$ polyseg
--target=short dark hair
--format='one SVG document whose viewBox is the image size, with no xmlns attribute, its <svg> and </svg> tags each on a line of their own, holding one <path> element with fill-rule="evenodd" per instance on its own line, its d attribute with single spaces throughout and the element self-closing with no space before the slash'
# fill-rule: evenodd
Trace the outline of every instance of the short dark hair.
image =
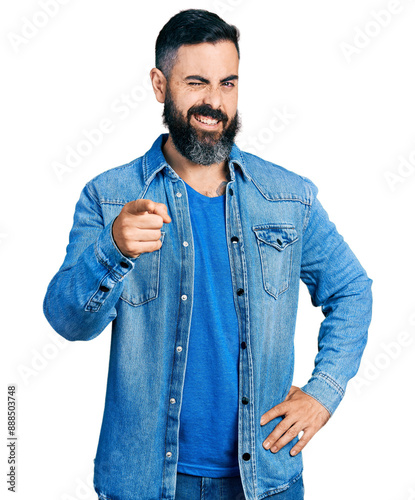
<svg viewBox="0 0 415 500">
<path fill-rule="evenodd" d="M 168 80 L 171 70 L 176 62 L 178 49 L 183 45 L 196 44 L 207 42 L 212 43 L 223 41 L 230 41 L 234 43 L 238 54 L 238 59 L 240 56 L 239 45 L 238 43 L 240 35 L 238 28 L 227 23 L 216 14 L 203 9 L 190 9 L 181 11 L 170 19 L 164 26 L 157 37 L 155 51 L 156 66 L 165 76 Z"/>
</svg>

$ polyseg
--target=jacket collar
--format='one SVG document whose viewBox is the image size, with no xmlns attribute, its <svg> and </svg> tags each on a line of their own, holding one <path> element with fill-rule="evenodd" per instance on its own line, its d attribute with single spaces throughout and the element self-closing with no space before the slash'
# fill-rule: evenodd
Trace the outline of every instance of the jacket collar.
<svg viewBox="0 0 415 500">
<path fill-rule="evenodd" d="M 162 151 L 162 147 L 168 137 L 168 133 L 160 134 L 151 147 L 144 156 L 143 164 L 144 174 L 144 179 L 146 183 L 150 182 L 158 172 L 165 168 L 166 170 L 166 174 L 175 179 L 180 179 L 177 174 L 167 162 Z M 235 143 L 234 143 L 229 156 L 229 167 L 231 178 L 233 181 L 235 176 L 234 170 L 235 166 L 238 166 L 246 177 L 251 181 L 251 176 L 246 166 L 242 153 Z"/>
</svg>

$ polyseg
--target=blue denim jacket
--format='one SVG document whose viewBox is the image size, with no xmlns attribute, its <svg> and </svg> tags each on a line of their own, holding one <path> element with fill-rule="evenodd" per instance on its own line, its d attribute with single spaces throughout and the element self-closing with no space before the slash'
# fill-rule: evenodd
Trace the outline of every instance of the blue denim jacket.
<svg viewBox="0 0 415 500">
<path fill-rule="evenodd" d="M 101 500 L 174 500 L 178 454 L 179 422 L 192 311 L 194 272 L 194 249 L 188 201 L 184 182 L 167 163 L 161 149 L 167 134 L 161 134 L 145 155 L 127 164 L 104 172 L 87 183 L 77 204 L 64 262 L 49 284 L 44 301 L 44 314 L 53 328 L 67 340 L 92 340 L 112 322 L 112 332 L 105 408 L 95 461 L 94 486 Z M 344 396 L 347 383 L 357 372 L 366 343 L 371 314 L 371 281 L 316 198 L 317 188 L 311 181 L 251 154 L 242 151 L 234 144 L 229 160 L 230 180 L 226 188 L 226 231 L 240 342 L 239 384 L 238 457 L 243 487 L 247 500 L 260 500 L 284 490 L 299 478 L 303 468 L 302 455 L 290 456 L 289 451 L 297 441 L 297 437 L 275 454 L 263 448 L 262 442 L 283 417 L 279 417 L 260 427 L 260 416 L 285 399 L 292 383 L 294 363 L 294 337 L 300 278 L 307 285 L 313 305 L 320 306 L 325 317 L 318 335 L 318 351 L 312 376 L 301 389 L 321 403 L 332 415 Z M 162 247 L 155 252 L 142 254 L 136 258 L 127 258 L 117 248 L 112 235 L 112 223 L 126 202 L 142 198 L 165 203 L 172 221 L 161 228 Z"/>
</svg>

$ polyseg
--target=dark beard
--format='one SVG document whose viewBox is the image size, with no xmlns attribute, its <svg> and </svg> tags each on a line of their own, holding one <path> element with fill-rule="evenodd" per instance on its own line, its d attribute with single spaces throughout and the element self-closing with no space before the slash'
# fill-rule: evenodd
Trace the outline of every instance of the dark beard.
<svg viewBox="0 0 415 500">
<path fill-rule="evenodd" d="M 178 152 L 193 163 L 206 166 L 219 163 L 227 159 L 233 146 L 235 136 L 240 129 L 240 121 L 237 111 L 227 127 L 228 117 L 218 109 L 214 109 L 207 105 L 194 106 L 189 109 L 187 113 L 187 121 L 184 119 L 172 100 L 170 91 L 167 85 L 163 114 L 163 122 L 168 129 L 174 145 Z M 198 114 L 216 119 L 222 120 L 223 124 L 223 132 L 213 132 L 200 130 L 196 130 L 190 123 L 191 114 Z"/>
</svg>

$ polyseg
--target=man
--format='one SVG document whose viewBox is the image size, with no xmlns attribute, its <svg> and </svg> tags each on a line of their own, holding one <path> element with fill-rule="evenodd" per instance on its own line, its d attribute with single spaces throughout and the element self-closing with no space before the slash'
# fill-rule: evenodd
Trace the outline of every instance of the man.
<svg viewBox="0 0 415 500">
<path fill-rule="evenodd" d="M 219 498 L 297 500 L 304 498 L 301 450 L 331 416 L 343 398 L 348 381 L 356 374 L 366 342 L 371 313 L 371 281 L 316 198 L 317 189 L 311 181 L 237 148 L 234 140 L 240 125 L 237 109 L 239 50 L 239 31 L 211 12 L 192 9 L 178 13 L 162 28 L 156 43 L 156 66 L 150 74 L 155 96 L 164 106 L 163 118 L 170 134 L 161 134 L 143 157 L 100 174 L 85 185 L 77 204 L 65 260 L 47 289 L 43 312 L 54 329 L 68 340 L 91 340 L 112 323 L 111 349 L 105 407 L 95 463 L 94 485 L 100 499 L 134 500 Z M 292 385 L 295 323 L 300 278 L 307 284 L 314 306 L 321 306 L 324 317 L 318 337 L 318 350 L 311 379 L 301 388 Z"/>
</svg>

